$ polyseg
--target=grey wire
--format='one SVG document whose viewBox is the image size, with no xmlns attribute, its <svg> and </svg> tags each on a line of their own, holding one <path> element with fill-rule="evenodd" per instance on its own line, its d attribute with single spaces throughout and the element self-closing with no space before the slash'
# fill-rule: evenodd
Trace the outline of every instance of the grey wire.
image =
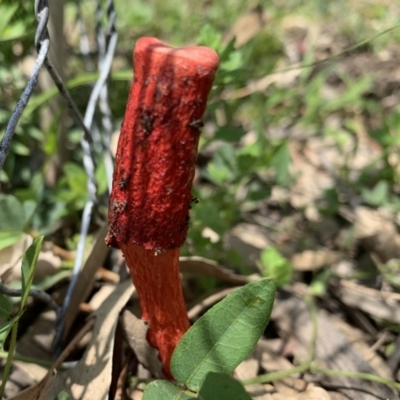
<svg viewBox="0 0 400 400">
<path fill-rule="evenodd" d="M 111 112 L 108 103 L 107 81 L 110 73 L 118 36 L 115 29 L 115 14 L 113 2 L 109 0 L 108 15 L 111 20 L 111 25 L 112 33 L 106 51 L 105 48 L 105 38 L 99 25 L 98 29 L 99 65 L 100 75 L 93 87 L 87 106 L 83 122 L 86 127 L 92 126 L 97 103 L 102 103 L 101 109 L 103 116 L 103 120 L 109 118 L 107 123 L 112 133 Z M 72 277 L 65 297 L 63 305 L 57 317 L 56 326 L 56 333 L 54 343 L 54 347 L 56 354 L 60 353 L 62 348 L 62 341 L 65 324 L 63 320 L 72 298 L 76 285 L 78 281 L 82 263 L 86 239 L 90 223 L 92 211 L 96 200 L 96 187 L 94 183 L 94 170 L 90 162 L 92 159 L 85 150 L 90 151 L 90 147 L 87 140 L 82 140 L 82 146 L 84 150 L 84 160 L 85 169 L 89 177 L 88 182 L 88 191 L 91 199 L 86 203 L 83 213 L 81 230 Z M 100 0 L 98 0 L 97 14 L 101 22 L 101 13 Z"/>
<path fill-rule="evenodd" d="M 76 0 L 75 3 L 77 7 L 78 13 L 79 38 L 80 45 L 80 49 L 83 56 L 84 63 L 86 71 L 92 71 L 92 64 L 90 56 L 90 52 L 89 41 L 85 24 L 83 20 L 81 8 L 81 2 L 78 0 Z"/>
<path fill-rule="evenodd" d="M 104 130 L 103 141 L 103 150 L 107 181 L 109 192 L 111 192 L 113 171 L 113 160 L 110 146 L 113 129 L 111 107 L 110 109 L 108 94 L 108 89 L 107 85 L 104 85 L 100 94 L 99 103 L 99 108 L 102 115 L 102 125 Z M 113 0 L 107 0 L 106 8 L 107 12 L 108 22 L 107 33 L 110 37 L 107 50 L 101 48 L 101 54 L 99 50 L 99 59 L 100 63 L 105 62 L 106 64 L 108 59 L 113 59 L 118 38 L 118 34 L 115 26 L 116 14 Z M 106 43 L 106 37 L 103 29 L 99 30 L 98 29 L 99 43 Z"/>
<path fill-rule="evenodd" d="M 35 45 L 38 53 L 31 76 L 11 116 L 3 138 L 0 144 L 0 171 L 3 166 L 18 122 L 37 84 L 40 69 L 44 64 L 60 93 L 65 100 L 76 121 L 83 130 L 83 136 L 81 142 L 81 146 L 83 150 L 83 165 L 88 178 L 87 188 L 89 196 L 89 200 L 84 207 L 80 235 L 72 278 L 66 294 L 63 306 L 59 308 L 56 321 L 56 330 L 55 347 L 56 351 L 60 348 L 64 327 L 63 319 L 68 308 L 79 277 L 82 263 L 85 245 L 91 219 L 92 210 L 97 201 L 97 191 L 95 177 L 95 167 L 91 148 L 92 138 L 90 131 L 97 103 L 100 101 L 100 106 L 103 117 L 103 123 L 107 128 L 107 135 L 111 135 L 112 129 L 111 114 L 108 102 L 108 93 L 105 85 L 111 70 L 111 66 L 114 55 L 117 39 L 117 34 L 115 28 L 115 12 L 112 0 L 107 1 L 107 12 L 111 35 L 104 57 L 99 57 L 100 76 L 94 86 L 89 100 L 84 119 L 61 78 L 51 61 L 47 58 L 50 42 L 47 27 L 49 16 L 49 9 L 48 0 L 35 0 L 35 13 L 38 23 L 35 38 Z"/>
<path fill-rule="evenodd" d="M 90 131 L 91 121 L 87 119 L 85 114 L 85 119 L 83 119 L 78 107 L 72 99 L 61 78 L 49 59 L 45 59 L 45 66 L 59 91 L 66 101 L 76 120 L 83 130 L 83 136 L 81 140 L 81 146 L 83 150 L 83 163 L 85 171 L 88 177 L 87 188 L 89 196 L 89 200 L 86 204 L 83 211 L 80 235 L 72 276 L 62 307 L 59 310 L 56 320 L 56 333 L 54 347 L 58 354 L 61 347 L 61 340 L 65 325 L 63 321 L 66 312 L 68 308 L 79 277 L 83 260 L 85 243 L 89 229 L 92 211 L 93 207 L 97 200 L 96 193 L 95 168 L 90 144 L 92 141 Z M 41 0 L 46 4 L 48 0 Z"/>
<path fill-rule="evenodd" d="M 83 162 L 85 170 L 88 176 L 88 193 L 91 201 L 96 202 L 96 195 L 95 170 L 92 153 L 90 145 L 92 141 L 90 132 L 88 126 L 90 126 L 83 118 L 76 104 L 73 100 L 68 90 L 64 85 L 60 76 L 54 67 L 50 60 L 46 59 L 44 64 L 60 93 L 66 101 L 76 120 L 83 130 L 83 136 L 81 142 L 81 146 L 83 150 Z"/>
<path fill-rule="evenodd" d="M 29 292 L 29 296 L 40 300 L 47 303 L 50 308 L 57 312 L 59 310 L 59 306 L 57 304 L 49 294 L 41 290 L 35 289 L 31 289 Z M 0 292 L 4 294 L 5 295 L 12 297 L 21 297 L 22 295 L 22 289 L 12 289 L 0 283 Z"/>
<path fill-rule="evenodd" d="M 10 145 L 15 128 L 37 83 L 40 68 L 44 65 L 48 71 L 60 93 L 66 101 L 68 106 L 76 120 L 83 130 L 83 136 L 81 142 L 81 146 L 83 150 L 83 162 L 86 174 L 88 175 L 88 182 L 87 187 L 89 196 L 89 200 L 85 206 L 83 213 L 80 240 L 78 244 L 77 254 L 72 277 L 63 306 L 59 309 L 56 321 L 56 336 L 61 338 L 64 324 L 61 322 L 69 305 L 70 300 L 78 279 L 83 259 L 84 247 L 90 224 L 92 209 L 97 200 L 96 193 L 95 170 L 91 147 L 91 135 L 89 130 L 92 122 L 94 111 L 92 104 L 88 104 L 88 108 L 84 120 L 77 106 L 71 97 L 56 69 L 47 57 L 49 46 L 49 37 L 47 26 L 49 15 L 49 8 L 47 0 L 35 0 L 35 12 L 38 23 L 38 27 L 35 36 L 35 45 L 38 50 L 38 54 L 32 75 L 20 99 L 7 127 L 5 135 L 1 143 L 0 152 L 0 169 L 2 167 Z M 95 103 L 97 101 L 96 96 L 92 95 L 90 101 Z M 102 78 L 104 81 L 104 72 Z"/>
<path fill-rule="evenodd" d="M 38 82 L 39 73 L 42 66 L 45 62 L 49 49 L 50 42 L 47 36 L 42 40 L 43 35 L 46 30 L 47 23 L 49 18 L 49 10 L 43 2 L 36 0 L 35 3 L 35 11 L 40 4 L 44 7 L 36 13 L 38 21 L 38 27 L 35 36 L 35 43 L 38 49 L 38 54 L 31 75 L 23 92 L 19 100 L 18 101 L 7 125 L 4 136 L 0 144 L 0 170 L 2 169 L 9 150 L 14 133 L 20 118 Z"/>
</svg>

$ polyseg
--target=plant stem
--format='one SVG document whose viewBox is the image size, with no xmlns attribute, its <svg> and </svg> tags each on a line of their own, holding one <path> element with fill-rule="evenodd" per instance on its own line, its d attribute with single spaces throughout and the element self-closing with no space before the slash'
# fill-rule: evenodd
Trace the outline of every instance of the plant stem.
<svg viewBox="0 0 400 400">
<path fill-rule="evenodd" d="M 16 346 L 17 341 L 18 323 L 18 319 L 14 324 L 11 329 L 11 335 L 9 351 L 4 369 L 1 386 L 0 389 L 0 398 L 1 400 L 4 396 L 5 386 L 10 374 L 12 361 Z"/>
<path fill-rule="evenodd" d="M 258 376 L 255 378 L 248 379 L 240 382 L 244 385 L 261 384 L 275 381 L 283 379 L 291 376 L 298 373 L 305 373 L 310 367 L 308 359 L 302 363 L 298 366 L 287 370 L 269 373 Z"/>
</svg>

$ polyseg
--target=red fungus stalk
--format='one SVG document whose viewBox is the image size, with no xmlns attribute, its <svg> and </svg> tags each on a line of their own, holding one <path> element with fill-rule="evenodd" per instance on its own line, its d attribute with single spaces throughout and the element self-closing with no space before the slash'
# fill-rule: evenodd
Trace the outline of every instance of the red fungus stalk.
<svg viewBox="0 0 400 400">
<path fill-rule="evenodd" d="M 207 99 L 219 61 L 216 53 L 207 47 L 195 47 L 175 49 L 154 38 L 142 38 L 136 42 L 134 54 L 134 80 L 132 84 L 119 140 L 109 208 L 109 232 L 106 240 L 107 244 L 121 248 L 124 255 L 137 291 L 142 311 L 142 318 L 149 323 L 148 342 L 158 350 L 166 376 L 171 378 L 169 366 L 171 355 L 178 341 L 189 327 L 189 323 L 179 278 L 179 251 L 187 235 L 192 188 L 200 129 Z"/>
</svg>

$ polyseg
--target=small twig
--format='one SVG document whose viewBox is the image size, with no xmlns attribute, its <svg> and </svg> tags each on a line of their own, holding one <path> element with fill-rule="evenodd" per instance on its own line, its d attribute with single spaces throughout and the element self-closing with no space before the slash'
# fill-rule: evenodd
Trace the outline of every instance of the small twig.
<svg viewBox="0 0 400 400">
<path fill-rule="evenodd" d="M 57 312 L 59 310 L 59 306 L 57 304 L 49 294 L 44 291 L 36 289 L 31 289 L 29 292 L 29 296 L 30 296 L 46 303 L 47 303 L 50 308 Z M 0 283 L 0 292 L 4 294 L 5 295 L 12 297 L 21 297 L 22 295 L 22 289 L 12 289 Z"/>
</svg>

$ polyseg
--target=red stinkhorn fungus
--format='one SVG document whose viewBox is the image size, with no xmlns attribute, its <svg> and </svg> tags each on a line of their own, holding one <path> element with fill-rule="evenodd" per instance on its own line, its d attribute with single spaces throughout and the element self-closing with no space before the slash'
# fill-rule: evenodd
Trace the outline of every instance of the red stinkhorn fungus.
<svg viewBox="0 0 400 400">
<path fill-rule="evenodd" d="M 116 157 L 116 162 L 109 208 L 109 230 L 106 243 L 121 248 L 137 291 L 142 311 L 142 318 L 149 323 L 147 338 L 150 345 L 158 349 L 165 375 L 171 379 L 169 366 L 171 355 L 178 341 L 190 326 L 188 319 L 179 277 L 179 251 L 187 235 L 192 188 L 200 129 L 207 99 L 219 61 L 216 53 L 207 47 L 172 48 L 155 38 L 142 38 L 136 42 L 134 54 L 134 77 L 121 130 Z"/>
</svg>

